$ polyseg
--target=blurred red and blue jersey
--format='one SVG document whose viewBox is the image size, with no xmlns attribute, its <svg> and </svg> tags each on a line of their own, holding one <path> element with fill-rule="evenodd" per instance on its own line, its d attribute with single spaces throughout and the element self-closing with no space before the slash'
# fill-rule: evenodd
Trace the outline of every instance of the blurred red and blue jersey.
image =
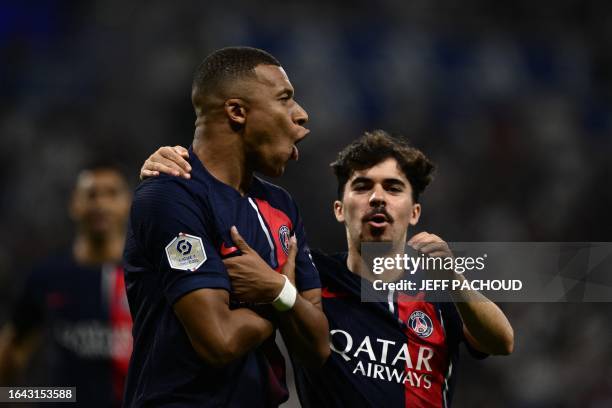
<svg viewBox="0 0 612 408">
<path fill-rule="evenodd" d="M 249 193 L 243 196 L 236 190 L 214 178 L 190 149 L 191 180 L 163 175 L 143 182 L 135 191 L 124 255 L 127 292 L 134 323 L 134 350 L 130 364 L 124 402 L 126 407 L 154 406 L 233 407 L 267 407 L 276 406 L 287 399 L 284 361 L 272 338 L 240 358 L 223 367 L 209 366 L 196 354 L 182 325 L 173 310 L 174 303 L 187 293 L 202 288 L 213 288 L 231 291 L 231 281 L 221 260 L 236 253 L 230 234 L 230 227 L 235 225 L 248 244 L 274 269 L 279 270 L 287 259 L 289 238 L 295 232 L 299 244 L 296 262 L 296 286 L 301 291 L 320 287 L 318 273 L 310 259 L 304 231 L 297 207 L 290 195 L 279 187 L 254 177 Z"/>
<path fill-rule="evenodd" d="M 411 407 L 422 408 L 450 406 L 454 387 L 454 374 L 458 362 L 460 342 L 464 340 L 461 320 L 453 303 L 429 303 L 407 294 L 390 291 L 371 293 L 371 302 L 361 302 L 362 288 L 371 288 L 371 284 L 362 282 L 362 278 L 346 269 L 346 253 L 330 256 L 316 251 L 311 255 L 320 273 L 322 285 L 322 299 L 323 309 L 329 321 L 332 353 L 325 365 L 320 369 L 308 369 L 294 364 L 299 397 L 304 407 Z M 485 357 L 480 352 L 470 349 L 475 357 Z"/>
<path fill-rule="evenodd" d="M 131 320 L 125 293 L 123 268 L 114 264 L 95 265 L 81 265 L 76 262 L 69 251 L 50 258 L 34 270 L 28 278 L 18 299 L 11 320 L 19 335 L 25 335 L 32 330 L 43 329 L 43 346 L 40 358 L 43 368 L 35 371 L 32 385 L 57 386 L 76 386 L 77 407 L 120 407 L 132 347 Z M 44 403 L 43 406 L 54 406 L 54 403 Z"/>
</svg>

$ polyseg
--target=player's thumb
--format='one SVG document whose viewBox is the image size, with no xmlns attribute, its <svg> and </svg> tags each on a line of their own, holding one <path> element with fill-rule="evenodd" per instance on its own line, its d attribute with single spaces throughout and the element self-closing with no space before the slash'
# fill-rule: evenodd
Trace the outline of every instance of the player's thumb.
<svg viewBox="0 0 612 408">
<path fill-rule="evenodd" d="M 297 240 L 294 234 L 289 240 L 289 245 L 287 259 L 285 264 L 284 264 L 281 272 L 285 275 L 294 283 L 295 279 L 295 261 L 298 250 Z"/>
<path fill-rule="evenodd" d="M 234 243 L 240 251 L 244 254 L 249 251 L 250 251 L 251 248 L 240 234 L 235 226 L 230 227 L 230 233 L 233 241 Z"/>
</svg>

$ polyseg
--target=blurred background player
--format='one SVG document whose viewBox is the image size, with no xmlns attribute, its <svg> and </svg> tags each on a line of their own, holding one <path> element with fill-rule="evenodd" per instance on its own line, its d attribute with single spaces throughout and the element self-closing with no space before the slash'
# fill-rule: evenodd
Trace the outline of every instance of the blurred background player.
<svg viewBox="0 0 612 408">
<path fill-rule="evenodd" d="M 36 385 L 76 386 L 77 406 L 88 407 L 120 407 L 125 377 L 132 348 L 131 320 L 127 304 L 121 260 L 124 243 L 126 223 L 131 200 L 130 190 L 124 174 L 112 164 L 97 163 L 82 170 L 78 175 L 69 206 L 69 213 L 76 226 L 76 234 L 71 248 L 48 258 L 28 276 L 11 314 L 10 320 L 2 329 L 0 336 L 0 385 L 33 385 L 33 379 L 24 376 L 28 363 L 39 348 L 43 350 L 41 357 L 45 366 Z"/>
<path fill-rule="evenodd" d="M 418 223 L 421 213 L 420 196 L 431 181 L 434 166 L 422 152 L 380 130 L 368 132 L 341 151 L 332 166 L 338 182 L 338 198 L 334 203 L 334 211 L 337 221 L 345 225 L 348 251 L 331 256 L 315 251 L 312 256 L 321 276 L 323 309 L 329 321 L 333 353 L 322 368 L 308 368 L 298 362 L 294 364 L 300 403 L 306 407 L 449 407 L 452 400 L 459 357 L 459 346 L 462 341 L 474 357 L 483 358 L 489 355 L 506 355 L 512 353 L 514 345 L 513 329 L 502 311 L 494 304 L 476 292 L 453 294 L 453 301 L 432 303 L 423 300 L 423 296 L 388 290 L 363 299 L 371 282 L 384 276 L 374 274 L 366 264 L 361 252 L 361 244 L 365 242 L 389 242 L 393 249 L 403 253 L 406 242 L 416 250 L 433 257 L 451 257 L 452 253 L 446 243 L 438 236 L 425 232 L 416 233 L 407 241 L 408 231 Z M 146 161 L 140 177 L 147 177 L 159 171 L 184 175 L 186 151 L 179 146 L 161 148 Z M 399 280 L 404 276 L 402 271 L 390 277 L 389 281 Z M 437 278 L 454 279 L 451 274 Z"/>
</svg>

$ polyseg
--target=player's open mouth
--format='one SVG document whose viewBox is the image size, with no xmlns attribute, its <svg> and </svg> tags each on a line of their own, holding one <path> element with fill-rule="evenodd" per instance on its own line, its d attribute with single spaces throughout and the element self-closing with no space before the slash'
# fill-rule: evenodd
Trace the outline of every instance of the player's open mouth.
<svg viewBox="0 0 612 408">
<path fill-rule="evenodd" d="M 367 221 L 370 226 L 376 228 L 382 228 L 386 227 L 389 223 L 388 217 L 384 214 L 380 213 L 376 213 L 369 217 Z"/>
<path fill-rule="evenodd" d="M 296 145 L 295 144 L 292 146 L 292 150 L 290 158 L 292 160 L 296 160 L 296 162 L 299 158 L 299 151 Z"/>
</svg>

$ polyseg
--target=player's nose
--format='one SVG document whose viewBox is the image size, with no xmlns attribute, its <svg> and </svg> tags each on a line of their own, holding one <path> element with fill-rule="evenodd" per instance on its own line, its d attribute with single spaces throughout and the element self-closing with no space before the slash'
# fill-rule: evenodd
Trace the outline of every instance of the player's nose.
<svg viewBox="0 0 612 408">
<path fill-rule="evenodd" d="M 386 204 L 385 192 L 383 188 L 379 186 L 375 186 L 373 189 L 369 199 L 369 202 L 370 206 L 375 207 L 387 205 Z"/>
<path fill-rule="evenodd" d="M 308 114 L 303 107 L 296 102 L 296 107 L 293 114 L 293 119 L 294 123 L 299 124 L 297 125 L 303 126 L 307 123 L 309 118 Z"/>
</svg>

